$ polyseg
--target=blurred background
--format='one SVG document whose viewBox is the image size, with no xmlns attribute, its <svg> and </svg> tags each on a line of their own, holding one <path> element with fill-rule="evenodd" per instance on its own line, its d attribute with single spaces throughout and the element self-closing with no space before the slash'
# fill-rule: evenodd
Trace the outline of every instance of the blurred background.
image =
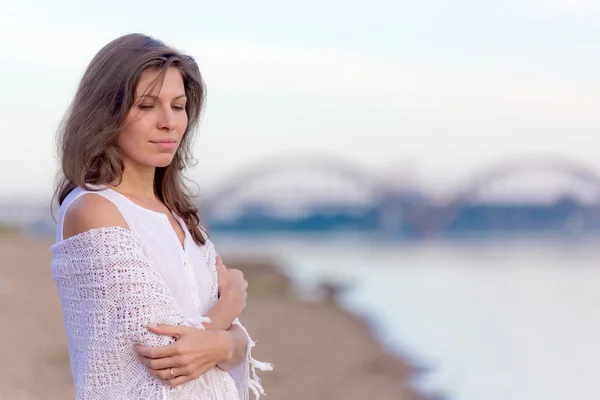
<svg viewBox="0 0 600 400">
<path fill-rule="evenodd" d="M 600 320 L 596 312 L 600 302 L 600 160 L 598 156 L 600 119 L 600 3 L 596 0 L 408 1 L 374 0 L 367 2 L 330 0 L 294 2 L 267 0 L 220 2 L 88 1 L 4 2 L 0 8 L 0 33 L 3 38 L 0 68 L 0 125 L 0 399 L 74 399 L 59 299 L 48 267 L 55 226 L 49 211 L 56 169 L 55 130 L 89 61 L 100 48 L 118 36 L 135 31 L 151 35 L 196 57 L 208 87 L 208 100 L 195 148 L 198 165 L 188 172 L 211 237 L 229 267 L 243 268 L 250 284 L 248 309 L 243 319 L 258 342 L 255 357 L 275 363 L 276 371 L 261 374 L 269 399 L 383 399 L 530 400 L 589 399 L 600 397 Z"/>
</svg>

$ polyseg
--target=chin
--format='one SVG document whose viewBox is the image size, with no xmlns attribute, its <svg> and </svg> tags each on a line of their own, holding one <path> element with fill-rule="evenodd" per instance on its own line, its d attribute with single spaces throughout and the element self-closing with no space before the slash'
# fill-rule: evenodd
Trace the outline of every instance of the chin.
<svg viewBox="0 0 600 400">
<path fill-rule="evenodd" d="M 162 157 L 157 157 L 152 164 L 153 165 L 158 168 L 163 168 L 168 166 L 172 163 L 173 159 L 173 155 L 165 155 Z"/>
</svg>

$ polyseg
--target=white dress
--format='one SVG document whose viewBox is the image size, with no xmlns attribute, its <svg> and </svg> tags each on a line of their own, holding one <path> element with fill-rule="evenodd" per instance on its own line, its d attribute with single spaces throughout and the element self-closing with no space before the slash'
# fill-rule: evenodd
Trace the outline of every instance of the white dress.
<svg viewBox="0 0 600 400">
<path fill-rule="evenodd" d="M 155 346 L 165 345 L 173 342 L 173 338 L 152 334 L 145 328 L 149 322 L 192 326 L 203 329 L 202 324 L 208 320 L 203 315 L 217 302 L 218 292 L 215 248 L 209 240 L 202 246 L 197 245 L 182 220 L 176 216 L 185 234 L 183 248 L 166 215 L 142 207 L 112 189 L 90 192 L 78 187 L 67 196 L 60 208 L 57 227 L 56 244 L 52 246 L 52 274 L 60 295 L 68 342 L 71 365 L 77 400 L 121 399 L 126 400 L 170 399 L 193 400 L 247 400 L 251 389 L 257 399 L 263 391 L 255 369 L 270 370 L 273 366 L 253 360 L 250 350 L 255 344 L 248 335 L 248 353 L 246 359 L 229 373 L 215 367 L 194 381 L 172 388 L 150 374 L 136 357 L 134 345 L 138 343 Z M 89 193 L 96 193 L 111 201 L 118 209 L 131 230 L 115 227 L 94 229 L 63 240 L 63 222 L 67 209 L 74 200 Z M 243 327 L 237 319 L 236 324 Z"/>
</svg>

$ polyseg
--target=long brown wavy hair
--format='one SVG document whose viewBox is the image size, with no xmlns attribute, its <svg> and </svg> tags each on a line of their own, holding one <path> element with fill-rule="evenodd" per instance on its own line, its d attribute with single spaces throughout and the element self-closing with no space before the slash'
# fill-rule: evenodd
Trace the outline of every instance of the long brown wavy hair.
<svg viewBox="0 0 600 400">
<path fill-rule="evenodd" d="M 118 133 L 123 126 L 127 114 L 134 104 L 136 88 L 143 72 L 149 68 L 161 71 L 154 84 L 160 87 L 168 67 L 176 67 L 182 75 L 187 101 L 185 108 L 188 116 L 188 124 L 173 160 L 169 166 L 156 168 L 154 184 L 158 198 L 173 212 L 182 218 L 196 243 L 203 245 L 206 241 L 206 232 L 200 223 L 198 211 L 184 181 L 183 170 L 195 162 L 191 150 L 192 137 L 197 128 L 205 100 L 206 88 L 197 64 L 193 58 L 178 51 L 151 37 L 139 34 L 129 34 L 114 40 L 101 49 L 89 64 L 81 80 L 74 98 L 58 130 L 58 153 L 61 166 L 53 199 L 58 198 L 59 206 L 74 188 L 80 186 L 88 190 L 97 190 L 88 185 L 106 185 L 120 181 L 124 170 L 122 155 L 116 141 Z"/>
</svg>

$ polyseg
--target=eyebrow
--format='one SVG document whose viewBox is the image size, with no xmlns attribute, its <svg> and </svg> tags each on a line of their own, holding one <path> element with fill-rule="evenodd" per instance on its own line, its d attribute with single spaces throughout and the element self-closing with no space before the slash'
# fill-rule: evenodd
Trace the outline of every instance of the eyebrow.
<svg viewBox="0 0 600 400">
<path fill-rule="evenodd" d="M 147 94 L 143 94 L 140 98 L 145 98 L 158 99 L 158 97 L 154 95 Z M 188 97 L 184 94 L 182 94 L 180 95 L 175 97 L 173 100 L 176 100 L 181 98 L 185 98 Z"/>
</svg>

